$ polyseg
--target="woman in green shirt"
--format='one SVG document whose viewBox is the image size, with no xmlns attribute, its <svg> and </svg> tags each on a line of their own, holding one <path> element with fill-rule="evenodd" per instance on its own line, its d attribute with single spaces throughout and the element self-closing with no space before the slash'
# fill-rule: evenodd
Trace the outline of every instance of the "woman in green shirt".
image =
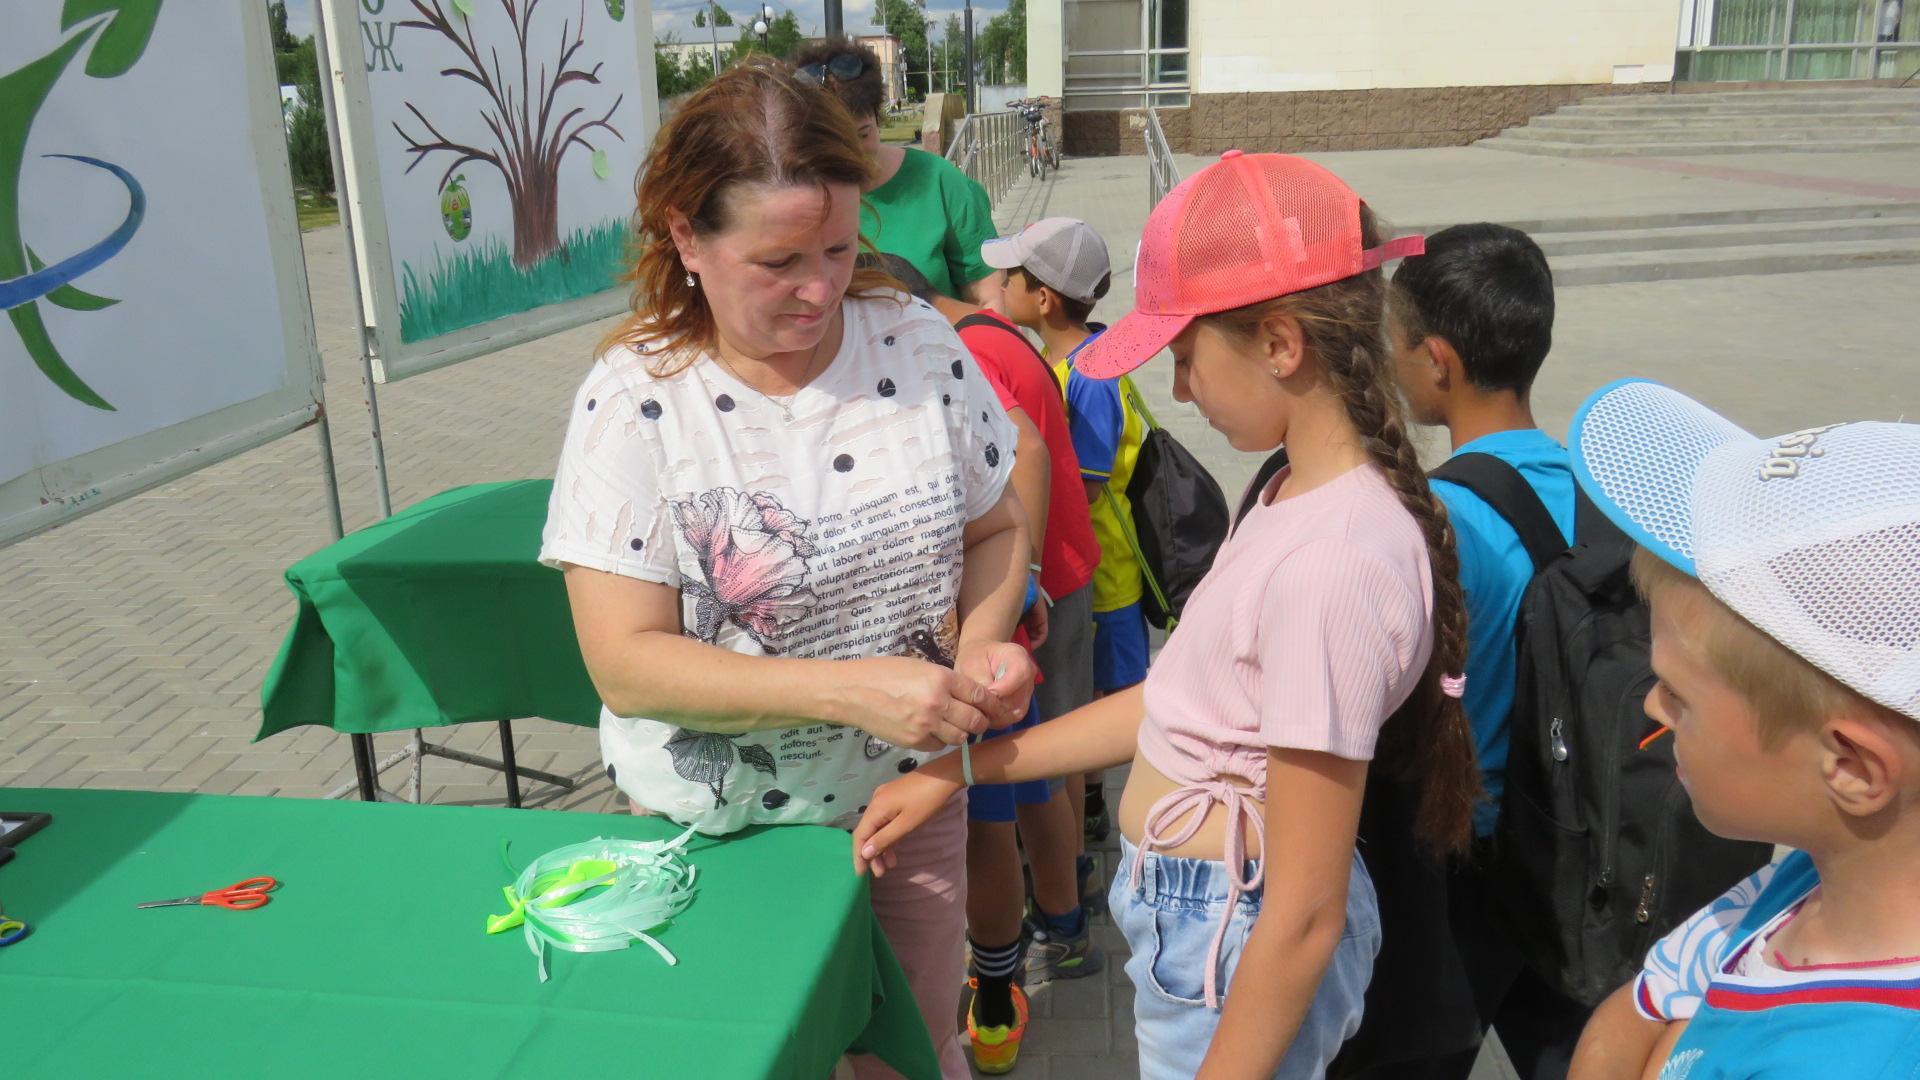
<svg viewBox="0 0 1920 1080">
<path fill-rule="evenodd" d="M 997 236 L 989 196 L 981 186 L 943 158 L 917 149 L 880 144 L 879 130 L 886 97 L 879 60 L 871 50 L 843 38 L 830 38 L 802 49 L 791 61 L 800 74 L 828 87 L 854 115 L 862 143 L 876 164 L 874 185 L 865 191 L 861 213 L 863 234 L 881 252 L 903 257 L 925 276 L 937 293 L 995 307 L 1000 287 L 997 273 L 980 259 L 980 244 Z"/>
</svg>

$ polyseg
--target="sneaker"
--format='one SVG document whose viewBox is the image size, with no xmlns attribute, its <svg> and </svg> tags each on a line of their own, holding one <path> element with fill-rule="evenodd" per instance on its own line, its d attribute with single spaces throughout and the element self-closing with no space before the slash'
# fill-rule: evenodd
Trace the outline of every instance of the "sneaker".
<svg viewBox="0 0 1920 1080">
<path fill-rule="evenodd" d="M 1103 809 L 1096 813 L 1088 813 L 1084 821 L 1084 840 L 1088 845 L 1104 843 L 1111 833 L 1111 820 L 1107 811 Z"/>
<path fill-rule="evenodd" d="M 1016 1016 L 1014 1025 L 977 1026 L 971 999 L 968 1006 L 966 1028 L 976 1069 L 983 1074 L 998 1075 L 1010 1072 L 1017 1062 L 1021 1043 L 1029 1018 L 1029 1001 L 1018 984 L 1011 986 L 1012 1000 Z M 969 979 L 968 986 L 978 994 L 978 979 Z"/>
<path fill-rule="evenodd" d="M 1092 975 L 1104 970 L 1105 953 L 1091 941 L 1092 919 L 1084 918 L 1081 933 L 1070 938 L 1057 936 L 1040 924 L 1031 923 L 1026 927 L 1030 937 L 1027 953 L 1024 983 L 1028 985 L 1037 985 L 1059 979 L 1075 979 Z"/>
</svg>

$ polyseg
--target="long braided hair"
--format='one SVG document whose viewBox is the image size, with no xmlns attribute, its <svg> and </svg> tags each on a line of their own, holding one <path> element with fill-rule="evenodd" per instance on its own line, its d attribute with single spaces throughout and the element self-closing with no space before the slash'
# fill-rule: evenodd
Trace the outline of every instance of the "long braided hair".
<svg viewBox="0 0 1920 1080">
<path fill-rule="evenodd" d="M 1429 554 L 1434 600 L 1434 640 L 1428 665 L 1413 693 L 1383 726 L 1376 755 L 1378 765 L 1393 775 L 1420 784 L 1416 836 L 1435 853 L 1459 853 L 1471 842 L 1473 809 L 1482 793 L 1473 740 L 1461 701 L 1441 692 L 1441 676 L 1463 671 L 1467 650 L 1467 621 L 1454 536 L 1445 509 L 1432 494 L 1407 432 L 1385 331 L 1386 278 L 1378 268 L 1351 278 L 1202 318 L 1237 339 L 1249 340 L 1261 325 L 1282 314 L 1295 318 L 1328 386 L 1337 394 L 1366 451 L 1424 535 Z M 1370 248 L 1380 243 L 1380 226 L 1370 208 L 1360 205 L 1363 244 Z"/>
</svg>

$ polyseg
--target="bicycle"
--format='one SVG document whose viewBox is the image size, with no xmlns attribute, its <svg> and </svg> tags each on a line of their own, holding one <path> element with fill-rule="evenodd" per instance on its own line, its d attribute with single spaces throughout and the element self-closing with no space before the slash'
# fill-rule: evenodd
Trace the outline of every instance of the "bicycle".
<svg viewBox="0 0 1920 1080">
<path fill-rule="evenodd" d="M 1048 167 L 1059 170 L 1059 153 L 1053 143 L 1043 109 L 1044 99 L 1025 99 L 1009 103 L 1010 107 L 1019 113 L 1027 126 L 1027 142 L 1024 152 L 1031 177 L 1044 179 Z"/>
</svg>

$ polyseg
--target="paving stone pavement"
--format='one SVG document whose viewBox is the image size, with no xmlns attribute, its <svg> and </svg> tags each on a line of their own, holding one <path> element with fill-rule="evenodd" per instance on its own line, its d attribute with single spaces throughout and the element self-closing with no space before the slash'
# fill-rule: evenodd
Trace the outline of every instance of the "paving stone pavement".
<svg viewBox="0 0 1920 1080">
<path fill-rule="evenodd" d="M 315 797 L 352 778 L 345 738 L 305 728 L 256 744 L 259 686 L 295 610 L 281 577 L 285 567 L 329 541 L 316 438 L 310 430 L 273 443 L 0 551 L 0 786 L 73 786 Z M 1563 289 L 1554 351 L 1534 398 L 1544 426 L 1559 434 L 1583 394 L 1609 377 L 1643 373 L 1708 397 L 1753 429 L 1771 433 L 1842 418 L 1920 416 L 1909 309 L 1920 288 L 1920 268 L 1896 268 Z M 604 325 L 582 328 L 382 388 L 379 397 L 396 508 L 458 484 L 550 475 L 568 403 Z M 1130 998 L 1119 935 L 1103 919 L 1096 933 L 1115 956 L 1108 975 L 1036 991 L 1036 1021 L 1018 1074 L 1030 1077 L 1112 1077 L 1134 1072 Z M 1336 171 L 1364 171 L 1366 187 L 1409 218 L 1443 222 L 1448 204 L 1465 208 L 1461 216 L 1528 217 L 1527 191 L 1510 181 L 1511 154 L 1453 149 L 1325 156 Z M 999 223 L 1009 230 L 1051 213 L 1082 216 L 1107 237 L 1117 273 L 1095 317 L 1113 320 L 1131 304 L 1130 264 L 1147 207 L 1143 158 L 1074 159 L 1043 183 L 1023 180 L 1001 201 Z M 349 529 L 372 522 L 376 507 L 340 229 L 307 234 L 308 270 L 326 368 L 335 447 Z M 572 794 L 527 784 L 529 804 L 562 809 L 613 811 L 619 803 L 600 771 L 594 732 L 536 719 L 514 724 L 520 763 L 582 779 Z M 1229 451 L 1194 411 L 1170 401 L 1168 365 L 1154 364 L 1138 376 L 1158 415 L 1236 493 L 1257 462 Z M 473 767 L 435 758 L 425 764 L 425 799 L 443 803 L 502 804 L 498 778 Z M 1575 182 L 1607 191 L 1613 172 L 1560 170 L 1538 199 L 1557 207 L 1579 203 Z M 491 724 L 433 731 L 431 737 L 472 753 L 493 751 Z M 1867 176 L 1900 173 L 1904 158 L 1853 164 Z M 1486 1055 L 1475 1080 L 1511 1075 L 1496 1054 Z M 1704 181 L 1690 188 L 1695 206 L 1714 207 L 1717 189 Z M 1427 180 L 1435 164 L 1461 195 L 1452 201 Z M 378 753 L 395 751 L 406 736 L 379 736 Z M 1501 177 L 1501 202 L 1490 209 L 1486 185 Z M 1752 205 L 1750 185 L 1725 198 Z M 1430 457 L 1445 449 L 1428 433 L 1423 444 Z"/>
</svg>

